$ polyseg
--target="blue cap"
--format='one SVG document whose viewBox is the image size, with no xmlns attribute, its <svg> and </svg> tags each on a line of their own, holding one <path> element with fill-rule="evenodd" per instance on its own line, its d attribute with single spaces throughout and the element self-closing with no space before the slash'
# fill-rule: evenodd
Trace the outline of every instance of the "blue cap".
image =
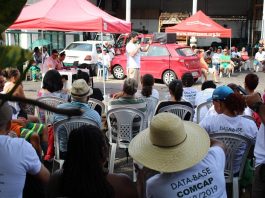
<svg viewBox="0 0 265 198">
<path fill-rule="evenodd" d="M 221 86 L 217 87 L 214 91 L 212 96 L 212 100 L 226 100 L 226 98 L 231 94 L 235 92 L 229 87 L 227 86 Z"/>
</svg>

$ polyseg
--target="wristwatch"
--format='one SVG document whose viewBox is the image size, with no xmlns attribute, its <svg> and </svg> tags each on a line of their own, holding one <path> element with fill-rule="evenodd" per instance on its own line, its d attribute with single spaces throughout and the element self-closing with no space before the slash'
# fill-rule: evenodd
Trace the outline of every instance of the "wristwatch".
<svg viewBox="0 0 265 198">
<path fill-rule="evenodd" d="M 259 112 L 260 106 L 264 103 L 260 102 L 257 102 L 253 104 L 251 109 L 257 113 Z"/>
</svg>

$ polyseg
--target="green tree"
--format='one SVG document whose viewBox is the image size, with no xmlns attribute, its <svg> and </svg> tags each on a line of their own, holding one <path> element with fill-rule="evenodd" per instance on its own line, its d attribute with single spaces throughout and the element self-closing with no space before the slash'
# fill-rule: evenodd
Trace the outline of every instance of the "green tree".
<svg viewBox="0 0 265 198">
<path fill-rule="evenodd" d="M 25 4 L 26 4 L 27 0 L 0 0 L 0 11 L 1 9 L 0 16 L 0 33 L 4 32 L 8 27 L 12 25 L 19 15 Z"/>
</svg>

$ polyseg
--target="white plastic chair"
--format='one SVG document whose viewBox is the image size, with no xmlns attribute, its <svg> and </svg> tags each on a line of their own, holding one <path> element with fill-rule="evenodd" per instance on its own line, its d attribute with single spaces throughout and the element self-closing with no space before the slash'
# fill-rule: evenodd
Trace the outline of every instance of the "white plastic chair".
<svg viewBox="0 0 265 198">
<path fill-rule="evenodd" d="M 145 115 L 144 128 L 146 128 L 150 125 L 149 124 L 155 113 L 156 107 L 159 101 L 158 99 L 151 96 L 151 97 L 146 98 L 142 98 L 146 101 L 147 107 L 147 111 L 145 113 L 146 117 Z"/>
<path fill-rule="evenodd" d="M 145 117 L 143 112 L 139 110 L 131 108 L 125 107 L 119 107 L 121 108 L 116 108 L 111 110 L 107 112 L 107 121 L 109 133 L 109 140 L 112 147 L 111 150 L 109 161 L 109 172 L 112 173 L 114 172 L 114 164 L 116 151 L 116 147 L 121 148 L 125 148 L 128 152 L 128 147 L 130 142 L 133 137 L 133 132 L 134 120 L 135 118 L 139 119 L 140 117 L 139 128 L 139 132 L 143 130 L 144 125 L 144 121 Z M 113 127 L 117 127 L 117 138 L 115 143 L 113 140 L 112 133 Z M 134 172 L 134 180 L 136 180 L 136 177 Z M 117 120 L 115 121 L 117 122 L 113 123 L 113 119 Z M 134 166 L 133 169 L 134 171 Z"/>
<path fill-rule="evenodd" d="M 58 162 L 60 164 L 60 168 L 62 167 L 64 160 L 63 161 L 60 157 L 59 138 L 58 132 L 61 130 L 65 130 L 67 134 L 67 136 L 68 138 L 71 131 L 80 127 L 84 125 L 92 125 L 98 127 L 97 122 L 93 120 L 87 118 L 76 116 L 78 117 L 74 117 L 68 118 L 55 122 L 53 126 L 54 132 L 54 142 L 55 152 L 55 156 L 54 160 Z"/>
<path fill-rule="evenodd" d="M 249 151 L 252 145 L 252 143 L 251 139 L 239 134 L 223 132 L 215 132 L 217 133 L 210 134 L 210 137 L 221 141 L 225 144 L 226 148 L 226 156 L 225 175 L 226 183 L 232 183 L 233 185 L 233 198 L 238 198 L 239 196 L 239 181 L 243 173 L 245 164 L 246 162 Z M 242 145 L 243 144 L 244 144 L 246 149 L 242 157 L 241 162 L 240 170 L 239 172 L 239 176 L 234 176 L 233 169 L 234 157 L 235 159 L 235 154 Z"/>
<path fill-rule="evenodd" d="M 202 108 L 207 108 L 208 112 L 209 110 L 212 106 L 213 105 L 212 101 L 207 101 L 203 103 L 201 103 L 201 104 L 197 106 L 196 113 L 196 120 L 198 124 L 199 124 L 201 120 L 200 117 L 202 116 L 200 116 Z"/>
<path fill-rule="evenodd" d="M 42 97 L 35 99 L 38 101 L 46 104 L 53 107 L 57 107 L 60 104 L 66 103 L 67 101 L 61 98 L 56 97 L 52 97 L 48 96 L 50 97 Z M 35 109 L 35 115 L 37 115 L 40 119 L 40 111 L 43 111 L 44 113 L 45 119 L 45 123 L 46 125 L 51 124 L 52 124 L 51 118 L 53 113 L 49 111 L 45 110 L 40 110 L 40 108 L 36 106 Z"/>
<path fill-rule="evenodd" d="M 187 121 L 192 121 L 194 115 L 194 111 L 193 108 L 190 107 L 185 105 L 177 104 L 172 104 L 174 105 L 169 105 L 164 107 L 160 109 L 159 109 L 158 113 L 165 112 L 169 112 L 174 114 L 178 116 L 179 116 L 183 121 L 186 116 L 186 115 L 190 114 L 189 120 Z"/>
<path fill-rule="evenodd" d="M 101 77 L 104 77 L 104 66 L 102 66 L 102 68 L 100 68 L 98 67 L 98 70 L 97 70 L 97 78 L 101 78 Z M 106 79 L 108 79 L 108 71 L 107 71 Z M 108 70 L 108 69 L 107 69 Z"/>
<path fill-rule="evenodd" d="M 88 104 L 89 104 L 92 109 L 95 109 L 98 104 L 101 108 L 101 114 L 102 116 L 105 112 L 105 104 L 101 101 L 93 98 L 89 98 Z"/>
</svg>

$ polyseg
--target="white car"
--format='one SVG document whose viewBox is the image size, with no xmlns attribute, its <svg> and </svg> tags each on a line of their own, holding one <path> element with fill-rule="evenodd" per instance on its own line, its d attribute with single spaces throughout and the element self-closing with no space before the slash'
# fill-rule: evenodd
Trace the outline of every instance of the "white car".
<svg viewBox="0 0 265 198">
<path fill-rule="evenodd" d="M 78 62 L 78 65 L 85 63 L 85 64 L 92 65 L 97 63 L 97 56 L 98 58 L 97 48 L 100 48 L 101 46 L 101 42 L 97 41 L 76 41 L 78 42 L 73 42 L 69 45 L 63 50 L 65 52 L 66 56 L 64 62 L 65 65 L 68 66 L 72 66 L 74 62 Z"/>
</svg>

